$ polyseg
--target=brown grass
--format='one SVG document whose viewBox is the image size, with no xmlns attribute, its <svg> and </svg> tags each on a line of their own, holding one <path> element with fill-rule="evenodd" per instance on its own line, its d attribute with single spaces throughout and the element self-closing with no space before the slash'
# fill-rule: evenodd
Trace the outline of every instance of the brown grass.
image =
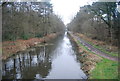
<svg viewBox="0 0 120 81">
<path fill-rule="evenodd" d="M 43 42 L 44 40 L 44 38 L 31 38 L 27 40 L 21 40 L 21 39 L 14 41 L 6 41 L 2 43 L 2 59 L 6 59 L 7 58 L 13 54 L 14 54 L 20 51 L 26 50 L 28 48 L 36 45 Z M 45 41 L 47 41 L 57 36 L 55 35 L 57 34 L 50 34 L 46 36 L 45 37 Z"/>
</svg>

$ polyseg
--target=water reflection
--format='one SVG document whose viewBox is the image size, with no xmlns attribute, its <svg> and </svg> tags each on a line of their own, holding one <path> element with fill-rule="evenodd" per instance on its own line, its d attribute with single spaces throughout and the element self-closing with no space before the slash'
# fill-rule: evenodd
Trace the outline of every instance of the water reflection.
<svg viewBox="0 0 120 81">
<path fill-rule="evenodd" d="M 45 50 L 44 48 L 46 47 L 38 47 L 40 48 L 36 48 L 35 50 L 28 51 L 30 52 L 21 53 L 17 54 L 17 55 L 10 58 L 5 62 L 2 63 L 4 63 L 3 66 L 4 64 L 3 69 L 3 80 L 4 78 L 11 79 L 29 79 L 38 78 L 38 74 L 39 76 L 40 74 L 39 79 L 40 77 L 45 78 L 49 72 L 49 71 L 51 68 L 51 61 L 47 58 L 49 58 L 49 54 L 47 54 L 47 51 L 45 54 Z"/>
<path fill-rule="evenodd" d="M 55 44 L 54 45 L 50 45 L 44 46 L 33 48 L 30 49 L 15 55 L 3 62 L 2 78 L 5 79 L 40 79 L 44 78 L 51 79 L 83 79 L 87 78 L 86 76 L 80 68 L 80 64 L 81 63 L 77 62 L 76 53 L 72 46 L 72 45 L 68 37 L 67 38 L 67 33 L 65 33 L 64 38 L 58 38 L 54 41 L 51 42 Z"/>
</svg>

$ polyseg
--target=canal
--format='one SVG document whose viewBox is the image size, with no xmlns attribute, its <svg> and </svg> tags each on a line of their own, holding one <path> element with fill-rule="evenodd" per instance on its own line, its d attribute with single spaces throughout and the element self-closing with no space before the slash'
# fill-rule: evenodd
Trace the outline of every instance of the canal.
<svg viewBox="0 0 120 81">
<path fill-rule="evenodd" d="M 83 72 L 81 68 L 81 64 L 79 60 L 78 62 L 77 56 L 78 57 L 77 53 L 76 48 L 72 43 L 69 38 L 67 34 L 67 32 L 65 32 L 64 36 L 61 36 L 56 39 L 53 39 L 55 40 L 51 42 L 51 41 L 46 45 L 45 46 L 39 45 L 36 47 L 34 47 L 18 53 L 13 56 L 12 56 L 3 62 L 2 69 L 2 78 L 5 79 L 87 79 L 87 77 L 84 72 Z"/>
</svg>

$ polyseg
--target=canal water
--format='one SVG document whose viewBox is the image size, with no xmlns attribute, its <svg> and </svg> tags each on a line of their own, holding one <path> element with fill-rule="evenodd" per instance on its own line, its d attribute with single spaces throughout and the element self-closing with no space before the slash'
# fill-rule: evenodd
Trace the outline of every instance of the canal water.
<svg viewBox="0 0 120 81">
<path fill-rule="evenodd" d="M 5 61 L 3 62 L 2 69 L 2 78 L 5 79 L 87 79 L 87 77 L 84 72 L 83 72 L 81 68 L 81 64 L 80 61 L 77 60 L 77 52 L 75 47 L 71 42 L 68 36 L 67 37 L 67 32 L 65 32 L 64 36 L 61 36 L 53 41 L 48 43 L 48 45 L 35 47 L 31 48 L 19 53 L 12 56 Z"/>
</svg>

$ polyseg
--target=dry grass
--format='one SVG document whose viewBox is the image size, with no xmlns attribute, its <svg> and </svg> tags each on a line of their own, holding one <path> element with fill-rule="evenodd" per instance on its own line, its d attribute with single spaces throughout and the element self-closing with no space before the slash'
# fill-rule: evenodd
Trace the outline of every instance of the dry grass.
<svg viewBox="0 0 120 81">
<path fill-rule="evenodd" d="M 19 39 L 21 40 L 11 41 L 6 41 L 2 43 L 2 59 L 6 59 L 7 58 L 13 54 L 14 54 L 20 51 L 26 50 L 28 48 L 36 45 L 43 42 L 44 40 L 44 38 L 31 38 L 27 40 L 23 40 Z M 51 34 L 46 36 L 45 37 L 45 41 L 47 41 L 57 36 L 55 35 L 57 34 Z"/>
</svg>

